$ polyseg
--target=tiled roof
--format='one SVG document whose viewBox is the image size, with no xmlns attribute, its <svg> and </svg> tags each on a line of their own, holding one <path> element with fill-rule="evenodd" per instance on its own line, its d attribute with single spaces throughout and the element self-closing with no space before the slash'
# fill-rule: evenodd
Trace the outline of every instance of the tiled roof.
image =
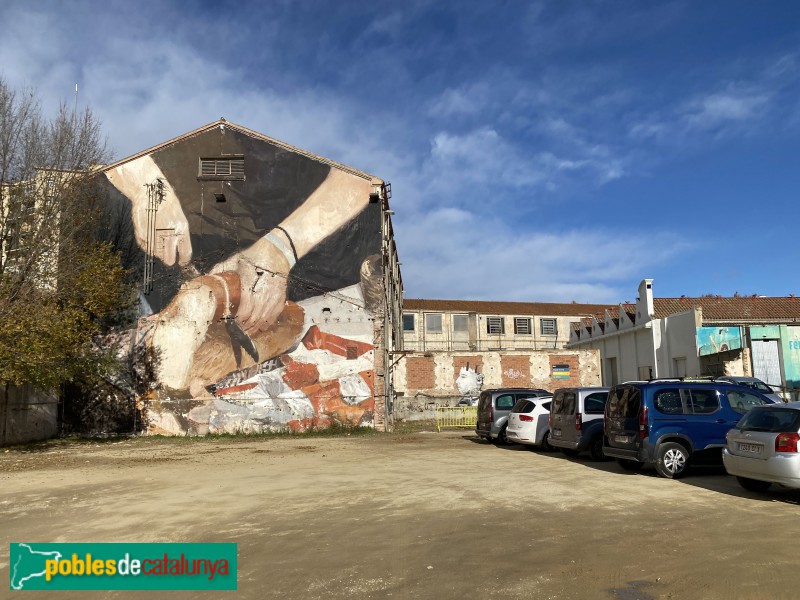
<svg viewBox="0 0 800 600">
<path fill-rule="evenodd" d="M 782 321 L 800 319 L 800 298 L 790 297 L 711 297 L 691 298 L 687 297 L 677 298 L 654 298 L 654 310 L 656 318 L 663 318 L 670 315 L 690 310 L 698 306 L 702 307 L 703 315 L 703 320 L 726 321 Z"/>
<path fill-rule="evenodd" d="M 614 305 L 616 306 L 611 306 L 606 309 L 612 319 L 618 326 L 620 318 L 620 305 Z M 636 304 L 624 303 L 621 305 L 624 312 L 633 320 L 635 313 Z M 598 320 L 603 319 L 603 312 L 597 314 Z"/>
<path fill-rule="evenodd" d="M 423 310 L 447 312 L 474 312 L 495 315 L 526 315 L 559 316 L 589 316 L 598 313 L 602 314 L 605 309 L 611 308 L 607 305 L 570 303 L 512 302 L 457 300 L 405 299 L 402 306 L 407 310 Z"/>
</svg>

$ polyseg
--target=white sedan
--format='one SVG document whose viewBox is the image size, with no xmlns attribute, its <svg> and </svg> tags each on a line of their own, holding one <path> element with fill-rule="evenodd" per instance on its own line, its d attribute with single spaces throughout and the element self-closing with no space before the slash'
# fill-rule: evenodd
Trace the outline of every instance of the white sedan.
<svg viewBox="0 0 800 600">
<path fill-rule="evenodd" d="M 548 442 L 549 436 L 549 412 L 552 396 L 544 396 L 535 398 L 521 399 L 517 401 L 508 417 L 507 434 L 508 442 L 542 447 L 548 450 L 552 449 Z"/>
</svg>

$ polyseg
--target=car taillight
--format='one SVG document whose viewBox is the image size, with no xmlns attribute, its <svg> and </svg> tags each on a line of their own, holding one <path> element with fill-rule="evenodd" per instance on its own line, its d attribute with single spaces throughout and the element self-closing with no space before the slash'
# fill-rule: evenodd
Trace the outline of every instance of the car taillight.
<svg viewBox="0 0 800 600">
<path fill-rule="evenodd" d="M 489 421 L 493 421 L 494 419 L 493 420 L 494 413 L 493 406 L 490 406 L 489 411 Z"/>
<path fill-rule="evenodd" d="M 548 425 L 551 429 L 552 427 L 552 413 L 548 414 Z"/>
<path fill-rule="evenodd" d="M 798 441 L 800 441 L 800 435 L 797 433 L 780 433 L 775 440 L 775 452 L 798 452 Z"/>
<path fill-rule="evenodd" d="M 531 422 L 535 419 L 532 416 L 523 414 L 518 415 L 520 421 Z"/>
<path fill-rule="evenodd" d="M 575 429 L 577 430 L 581 430 L 582 426 L 582 415 L 579 411 L 575 416 Z"/>
<path fill-rule="evenodd" d="M 639 439 L 644 440 L 648 435 L 647 429 L 648 421 L 648 410 L 645 405 L 640 411 L 639 416 Z"/>
</svg>

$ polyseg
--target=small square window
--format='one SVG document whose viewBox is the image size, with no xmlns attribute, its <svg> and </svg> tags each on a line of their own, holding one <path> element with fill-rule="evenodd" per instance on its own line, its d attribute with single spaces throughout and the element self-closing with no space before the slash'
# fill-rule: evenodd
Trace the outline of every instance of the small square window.
<svg viewBox="0 0 800 600">
<path fill-rule="evenodd" d="M 557 330 L 556 319 L 544 318 L 540 320 L 541 335 L 557 335 Z"/>
<path fill-rule="evenodd" d="M 415 331 L 415 314 L 411 313 L 403 313 L 403 331 L 411 332 Z"/>
<path fill-rule="evenodd" d="M 487 334 L 504 334 L 504 319 L 501 317 L 487 317 Z"/>
<path fill-rule="evenodd" d="M 442 333 L 442 315 L 439 313 L 425 313 L 425 328 L 426 332 L 431 333 Z"/>
<path fill-rule="evenodd" d="M 457 314 L 452 316 L 453 331 L 457 333 L 467 333 L 469 328 L 468 321 L 468 315 L 463 315 Z"/>
<path fill-rule="evenodd" d="M 514 318 L 514 326 L 515 334 L 527 335 L 531 334 L 531 318 Z"/>
</svg>

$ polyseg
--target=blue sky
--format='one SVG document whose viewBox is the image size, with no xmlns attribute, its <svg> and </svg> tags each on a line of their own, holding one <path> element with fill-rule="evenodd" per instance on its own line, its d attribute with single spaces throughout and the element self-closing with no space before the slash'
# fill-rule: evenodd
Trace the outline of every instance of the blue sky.
<svg viewBox="0 0 800 600">
<path fill-rule="evenodd" d="M 639 280 L 653 277 L 655 296 L 759 294 L 781 296 L 800 292 L 796 277 L 800 240 L 796 227 L 800 184 L 800 5 L 791 1 L 576 1 L 526 2 L 410 1 L 102 2 L 4 0 L 5 29 L 0 39 L 0 74 L 14 87 L 34 86 L 47 110 L 72 99 L 75 82 L 79 84 L 79 104 L 91 106 L 103 122 L 116 158 L 124 157 L 221 117 L 377 175 L 392 183 L 395 231 L 407 297 L 532 301 L 617 302 L 634 299 Z"/>
</svg>

